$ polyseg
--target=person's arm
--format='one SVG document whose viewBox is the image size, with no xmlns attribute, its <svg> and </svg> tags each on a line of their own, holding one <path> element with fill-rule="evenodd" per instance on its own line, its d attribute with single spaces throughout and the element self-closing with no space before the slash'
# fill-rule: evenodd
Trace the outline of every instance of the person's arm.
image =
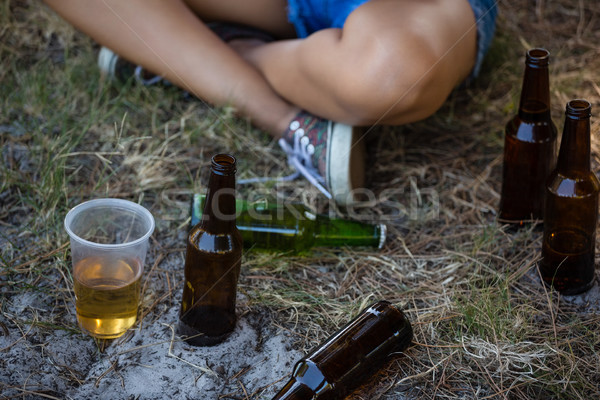
<svg viewBox="0 0 600 400">
<path fill-rule="evenodd" d="M 298 110 L 281 99 L 272 89 L 259 72 L 216 36 L 182 1 L 144 0 L 86 0 L 46 0 L 47 4 L 77 28 L 126 59 L 164 77 L 168 80 L 198 97 L 214 105 L 232 105 L 243 115 L 251 118 L 254 124 L 265 129 L 275 136 L 280 135 Z"/>
</svg>

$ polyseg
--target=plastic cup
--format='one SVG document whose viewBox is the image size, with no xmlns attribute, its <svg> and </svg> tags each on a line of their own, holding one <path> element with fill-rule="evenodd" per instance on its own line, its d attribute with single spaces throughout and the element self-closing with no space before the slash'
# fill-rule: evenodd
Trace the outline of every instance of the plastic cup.
<svg viewBox="0 0 600 400">
<path fill-rule="evenodd" d="M 140 282 L 148 246 L 149 238 L 155 227 L 154 219 L 149 211 L 137 204 L 126 200 L 109 198 L 91 200 L 78 205 L 70 210 L 65 217 L 64 225 L 70 237 L 77 319 L 82 330 L 95 337 L 106 339 L 119 337 L 129 329 L 136 321 L 140 292 Z"/>
</svg>

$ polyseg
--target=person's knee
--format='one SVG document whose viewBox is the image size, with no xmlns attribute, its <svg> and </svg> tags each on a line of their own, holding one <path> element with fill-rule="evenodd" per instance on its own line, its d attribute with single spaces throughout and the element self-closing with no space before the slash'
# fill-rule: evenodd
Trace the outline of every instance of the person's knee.
<svg viewBox="0 0 600 400">
<path fill-rule="evenodd" d="M 403 52 L 392 44 L 388 47 L 384 44 L 378 44 L 379 49 L 369 52 L 351 67 L 347 68 L 345 73 L 340 74 L 340 82 L 336 85 L 339 89 L 338 98 L 341 107 L 356 119 L 358 124 L 371 124 L 379 122 L 388 123 L 398 121 L 402 123 L 415 121 L 427 117 L 436 111 L 447 97 L 451 89 L 440 80 L 441 73 L 437 58 L 432 52 L 425 49 L 415 55 L 408 57 L 403 57 Z"/>
<path fill-rule="evenodd" d="M 434 113 L 441 106 L 455 86 L 464 78 L 465 71 L 472 60 L 465 58 L 466 51 L 454 51 L 458 47 L 462 48 L 468 45 L 448 46 L 449 39 L 444 36 L 454 34 L 453 30 L 436 26 L 431 29 L 424 29 L 421 16 L 431 16 L 427 10 L 415 5 L 406 12 L 412 12 L 417 17 L 409 19 L 404 18 L 401 25 L 388 23 L 381 26 L 381 11 L 378 6 L 382 7 L 396 18 L 397 9 L 394 3 L 374 3 L 370 6 L 350 15 L 343 30 L 340 43 L 341 50 L 340 72 L 336 77 L 335 87 L 339 104 L 351 115 L 365 123 L 381 122 L 386 123 L 405 123 L 422 119 Z"/>
</svg>

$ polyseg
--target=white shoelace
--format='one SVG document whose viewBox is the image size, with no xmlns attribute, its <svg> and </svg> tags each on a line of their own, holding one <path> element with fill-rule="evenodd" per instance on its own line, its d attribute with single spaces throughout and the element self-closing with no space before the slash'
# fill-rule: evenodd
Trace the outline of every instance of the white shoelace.
<svg viewBox="0 0 600 400">
<path fill-rule="evenodd" d="M 135 69 L 134 75 L 137 81 L 144 85 L 148 86 L 153 85 L 159 82 L 163 79 L 161 76 L 155 75 L 148 79 L 143 78 L 143 69 L 142 67 L 138 65 Z"/>
<path fill-rule="evenodd" d="M 290 181 L 295 179 L 301 175 L 303 176 L 329 199 L 332 199 L 332 195 L 325 187 L 325 179 L 319 173 L 317 169 L 312 163 L 311 159 L 314 152 L 314 146 L 309 141 L 308 137 L 304 135 L 304 129 L 297 129 L 294 133 L 293 145 L 290 145 L 285 139 L 280 138 L 278 142 L 280 146 L 287 155 L 289 165 L 297 171 L 290 175 L 278 178 L 265 177 L 261 178 L 253 178 L 238 180 L 237 183 L 242 184 L 273 181 Z"/>
</svg>

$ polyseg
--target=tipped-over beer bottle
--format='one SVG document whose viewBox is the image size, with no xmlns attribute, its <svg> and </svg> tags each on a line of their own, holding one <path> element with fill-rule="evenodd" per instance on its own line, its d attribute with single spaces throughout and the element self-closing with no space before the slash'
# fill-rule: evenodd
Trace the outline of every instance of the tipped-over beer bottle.
<svg viewBox="0 0 600 400">
<path fill-rule="evenodd" d="M 386 238 L 386 226 L 382 224 L 369 224 L 351 220 L 332 219 L 324 215 L 314 214 L 303 205 L 296 203 L 279 204 L 264 202 L 249 203 L 238 199 L 236 203 L 237 218 L 236 223 L 247 249 L 258 249 L 280 251 L 302 252 L 314 247 L 366 246 L 382 248 Z M 191 224 L 195 224 L 202 216 L 201 210 L 204 209 L 205 196 L 196 193 L 193 198 L 191 210 Z"/>
<path fill-rule="evenodd" d="M 410 345 L 413 334 L 410 322 L 400 310 L 387 301 L 379 301 L 361 312 L 358 316 L 334 334 L 309 354 L 296 363 L 291 378 L 272 400 L 334 400 L 343 399 L 380 368 L 393 354 L 403 351 Z"/>
<path fill-rule="evenodd" d="M 525 68 L 518 114 L 507 123 L 505 130 L 503 176 L 499 214 L 501 220 L 508 222 L 521 224 L 525 221 L 543 218 L 543 210 L 546 180 L 555 165 L 557 148 L 557 129 L 551 119 L 548 64 L 549 64 L 549 52 L 543 48 L 530 49 L 526 54 Z"/>
<path fill-rule="evenodd" d="M 188 343 L 199 346 L 216 344 L 224 340 L 237 324 L 235 311 L 237 284 L 240 272 L 242 252 L 242 240 L 235 223 L 235 183 L 236 161 L 232 155 L 218 154 L 212 158 L 210 176 L 205 206 L 201 221 L 189 231 L 185 262 L 185 281 L 179 319 L 178 332 Z"/>
<path fill-rule="evenodd" d="M 576 99 L 569 102 L 566 107 L 566 116 L 560 150 L 556 168 L 550 175 L 547 185 L 546 206 L 544 216 L 544 229 L 542 251 L 542 259 L 540 265 L 541 274 L 545 283 L 551 285 L 561 293 L 569 295 L 580 293 L 590 288 L 594 280 L 595 236 L 598 213 L 598 196 L 600 189 L 600 184 L 595 174 L 591 171 L 590 148 L 590 128 L 591 104 L 585 100 Z"/>
</svg>

